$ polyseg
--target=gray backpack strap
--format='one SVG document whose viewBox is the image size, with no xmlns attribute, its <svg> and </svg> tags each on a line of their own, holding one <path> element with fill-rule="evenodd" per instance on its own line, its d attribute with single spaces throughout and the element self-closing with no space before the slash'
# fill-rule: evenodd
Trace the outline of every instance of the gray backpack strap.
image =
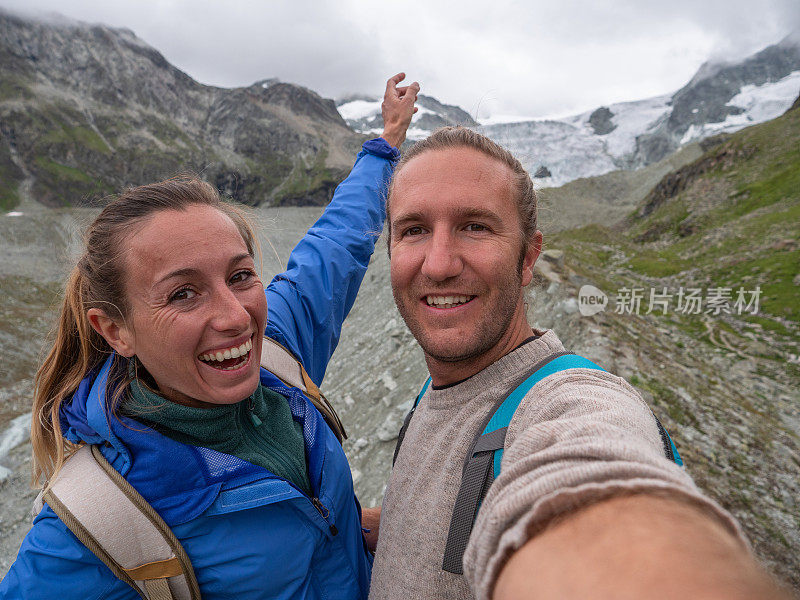
<svg viewBox="0 0 800 600">
<path fill-rule="evenodd" d="M 84 446 L 68 459 L 41 497 L 85 546 L 109 567 L 115 576 L 129 584 L 145 600 L 201 600 L 200 591 L 188 556 L 169 526 L 120 473 L 109 464 L 96 446 Z"/>
<path fill-rule="evenodd" d="M 473 527 L 473 522 L 479 506 L 494 478 L 493 468 L 494 452 L 504 447 L 507 426 L 482 435 L 478 438 L 462 475 L 462 482 L 455 502 L 444 554 L 442 569 L 448 572 L 459 574 L 463 573 L 462 559 Z"/>
<path fill-rule="evenodd" d="M 569 368 L 588 368 L 603 370 L 598 366 L 585 358 L 566 352 L 561 352 L 546 357 L 529 370 L 529 376 L 498 404 L 489 415 L 482 432 L 476 439 L 468 453 L 462 475 L 461 484 L 455 502 L 442 565 L 444 571 L 459 574 L 463 573 L 463 555 L 467 545 L 481 504 L 494 480 L 499 475 L 507 429 L 521 401 L 534 385 L 549 375 Z"/>
<path fill-rule="evenodd" d="M 348 438 L 342 423 L 333 407 L 307 373 L 300 362 L 296 359 L 292 352 L 270 337 L 264 336 L 261 353 L 261 366 L 275 375 L 285 384 L 302 390 L 321 414 L 340 442 Z"/>
</svg>

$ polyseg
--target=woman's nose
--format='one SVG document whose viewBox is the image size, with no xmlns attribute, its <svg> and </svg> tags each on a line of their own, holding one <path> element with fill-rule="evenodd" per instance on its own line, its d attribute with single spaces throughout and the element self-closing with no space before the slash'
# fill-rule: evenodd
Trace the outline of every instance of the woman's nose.
<svg viewBox="0 0 800 600">
<path fill-rule="evenodd" d="M 224 290 L 220 290 L 217 294 L 217 300 L 214 304 L 213 326 L 220 331 L 226 331 L 241 332 L 245 330 L 249 327 L 251 320 L 251 315 L 240 299 L 231 289 L 226 286 Z"/>
</svg>

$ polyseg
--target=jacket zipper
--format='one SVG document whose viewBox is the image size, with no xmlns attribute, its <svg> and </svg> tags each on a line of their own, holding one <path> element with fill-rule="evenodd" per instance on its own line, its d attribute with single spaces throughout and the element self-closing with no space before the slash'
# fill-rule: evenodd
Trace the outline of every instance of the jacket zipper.
<svg viewBox="0 0 800 600">
<path fill-rule="evenodd" d="M 272 474 L 284 481 L 299 492 L 302 496 L 309 500 L 328 526 L 332 536 L 338 535 L 338 529 L 334 524 L 329 522 L 330 511 L 324 505 L 319 498 L 310 496 L 292 482 L 285 478 Z M 247 407 L 250 417 L 250 422 L 254 427 L 258 427 L 262 423 L 255 423 L 253 418 L 257 418 L 254 412 L 254 402 L 252 398 L 248 401 Z M 279 462 L 283 463 L 282 457 L 277 456 L 275 457 Z M 252 436 L 249 435 L 251 441 L 252 443 Z M 309 484 L 311 483 L 309 473 Z"/>
<path fill-rule="evenodd" d="M 311 499 L 312 504 L 317 510 L 329 526 L 330 531 L 333 536 L 335 536 L 338 534 L 338 530 L 334 524 L 328 522 L 328 519 L 330 512 L 322 503 L 316 496 Z"/>
</svg>

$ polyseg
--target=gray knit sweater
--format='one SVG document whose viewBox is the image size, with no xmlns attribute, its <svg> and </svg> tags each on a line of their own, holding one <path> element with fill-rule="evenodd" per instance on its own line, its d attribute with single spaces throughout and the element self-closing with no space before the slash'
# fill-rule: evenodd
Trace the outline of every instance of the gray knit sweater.
<svg viewBox="0 0 800 600">
<path fill-rule="evenodd" d="M 370 600 L 385 600 L 490 598 L 497 577 L 507 558 L 527 541 L 530 532 L 544 526 L 552 517 L 619 493 L 642 491 L 670 491 L 706 507 L 746 544 L 737 524 L 728 513 L 700 493 L 685 470 L 666 459 L 653 415 L 636 390 L 620 378 L 602 371 L 575 369 L 548 376 L 531 389 L 508 427 L 501 472 L 483 502 L 464 557 L 464 575 L 454 575 L 441 569 L 450 520 L 467 451 L 497 401 L 510 393 L 524 379 L 530 366 L 564 348 L 552 331 L 526 344 L 462 383 L 441 390 L 429 389 L 408 428 L 383 500 L 379 537 L 372 578 Z"/>
</svg>

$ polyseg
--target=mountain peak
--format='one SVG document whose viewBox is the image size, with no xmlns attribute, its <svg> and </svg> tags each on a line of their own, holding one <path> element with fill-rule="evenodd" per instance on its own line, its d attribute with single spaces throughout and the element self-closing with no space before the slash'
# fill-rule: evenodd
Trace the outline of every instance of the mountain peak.
<svg viewBox="0 0 800 600">
<path fill-rule="evenodd" d="M 268 78 L 245 88 L 225 89 L 201 84 L 168 62 L 162 54 L 128 30 L 52 17 L 27 17 L 0 10 L 0 113 L 4 125 L 0 138 L 0 197 L 16 198 L 30 189 L 32 197 L 48 205 L 88 203 L 129 185 L 147 183 L 183 172 L 196 172 L 239 201 L 250 203 L 322 204 L 329 200 L 335 187 L 350 165 L 359 137 L 347 128 L 332 102 L 305 88 Z"/>
</svg>

